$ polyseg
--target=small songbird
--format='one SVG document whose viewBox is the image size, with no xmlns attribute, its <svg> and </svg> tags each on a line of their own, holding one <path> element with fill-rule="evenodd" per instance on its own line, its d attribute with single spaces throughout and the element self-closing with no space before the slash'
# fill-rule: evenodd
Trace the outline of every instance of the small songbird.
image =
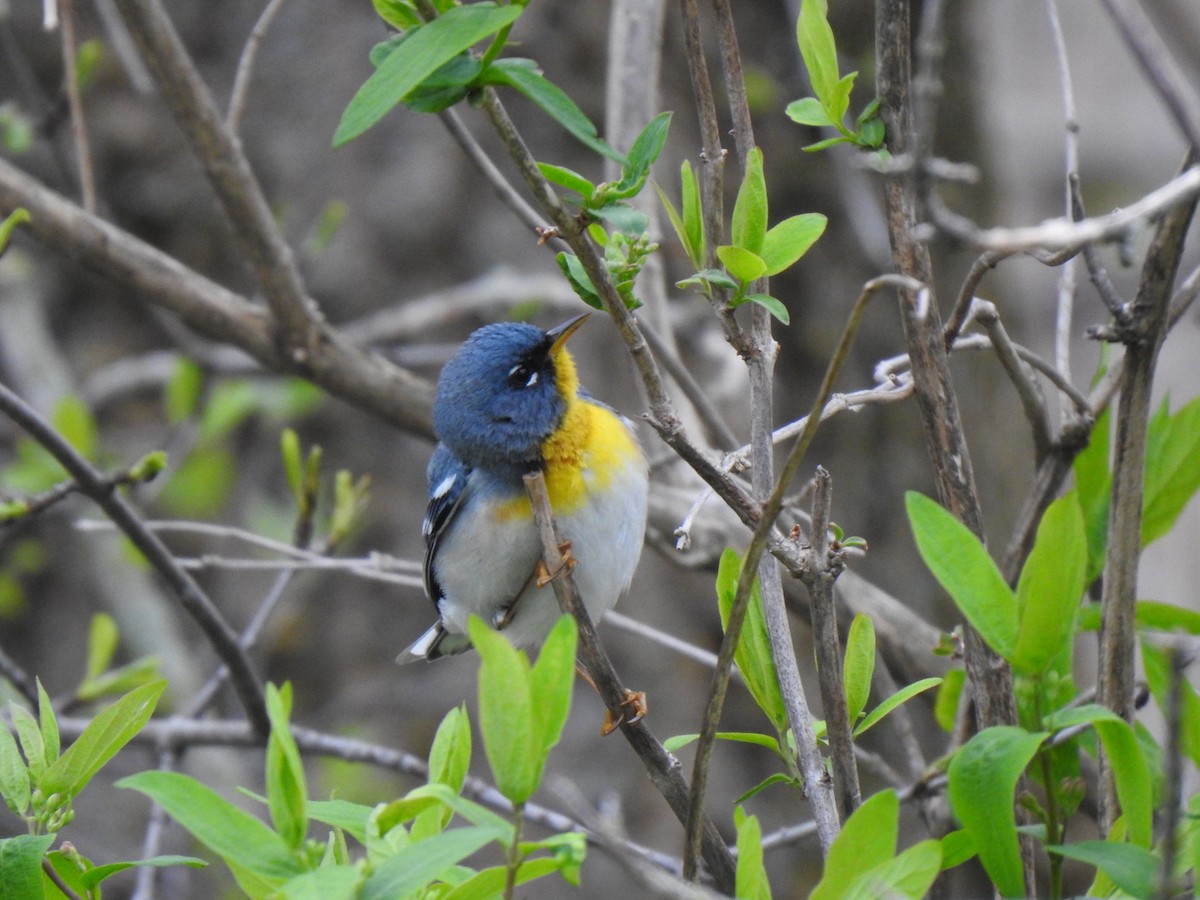
<svg viewBox="0 0 1200 900">
<path fill-rule="evenodd" d="M 476 330 L 442 369 L 434 404 L 434 428 L 440 440 L 427 467 L 429 498 L 422 529 L 425 538 L 424 583 L 440 619 L 397 658 L 397 663 L 434 659 L 468 650 L 467 619 L 473 613 L 505 633 L 515 645 L 525 646 L 543 641 L 559 614 L 555 593 L 539 576 L 542 549 L 522 476 L 541 469 L 561 536 L 570 543 L 574 578 L 585 607 L 594 621 L 610 609 L 629 586 L 642 548 L 647 511 L 648 467 L 629 422 L 580 388 L 575 365 L 564 344 L 588 317 L 586 313 L 547 331 L 525 323 L 494 323 Z"/>
</svg>

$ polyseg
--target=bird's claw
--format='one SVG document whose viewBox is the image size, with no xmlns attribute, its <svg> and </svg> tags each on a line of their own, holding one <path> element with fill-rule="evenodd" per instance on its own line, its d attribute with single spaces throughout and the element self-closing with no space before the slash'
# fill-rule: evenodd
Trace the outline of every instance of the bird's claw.
<svg viewBox="0 0 1200 900">
<path fill-rule="evenodd" d="M 600 732 L 601 736 L 606 736 L 610 734 L 623 724 L 634 724 L 641 720 L 648 712 L 648 704 L 646 692 L 625 689 L 624 698 L 620 705 L 623 709 L 619 717 L 614 717 L 612 709 L 606 710 L 606 716 Z"/>
<path fill-rule="evenodd" d="M 544 560 L 539 560 L 536 571 L 536 583 L 538 588 L 544 588 L 564 572 L 573 570 L 577 562 L 571 551 L 571 541 L 565 539 L 559 546 L 559 551 L 562 556 L 562 560 L 559 566 L 551 573 Z"/>
</svg>

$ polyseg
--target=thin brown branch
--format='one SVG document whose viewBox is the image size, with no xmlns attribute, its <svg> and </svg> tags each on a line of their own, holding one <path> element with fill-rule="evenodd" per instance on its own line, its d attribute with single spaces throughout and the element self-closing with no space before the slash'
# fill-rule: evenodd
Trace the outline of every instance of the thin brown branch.
<svg viewBox="0 0 1200 900">
<path fill-rule="evenodd" d="M 559 573 L 551 583 L 563 611 L 573 616 L 579 627 L 580 652 L 585 666 L 608 709 L 621 723 L 620 729 L 645 766 L 650 778 L 681 822 L 685 822 L 688 814 L 688 790 L 677 759 L 666 751 L 641 719 L 630 723 L 625 714 L 629 694 L 613 668 L 579 595 L 560 551 L 561 541 L 554 523 L 553 513 L 542 473 L 536 472 L 525 476 L 524 480 L 541 540 L 545 563 L 550 571 Z M 702 830 L 703 857 L 715 882 L 722 891 L 731 892 L 734 884 L 734 863 L 728 849 L 712 821 L 705 818 Z"/>
<path fill-rule="evenodd" d="M 255 63 L 260 46 L 273 21 L 287 0 L 269 0 L 255 24 L 247 40 L 239 59 L 225 123 L 226 127 L 231 134 L 237 134 L 240 130 Z"/>
<path fill-rule="evenodd" d="M 87 128 L 83 113 L 81 89 L 77 64 L 77 44 L 75 34 L 75 19 L 74 0 L 59 0 L 61 47 L 64 71 L 64 87 L 70 112 L 71 130 L 76 153 L 82 205 L 88 212 L 96 212 L 96 188 Z"/>
<path fill-rule="evenodd" d="M 205 172 L 231 226 L 238 245 L 252 267 L 267 302 L 275 316 L 280 353 L 289 356 L 297 366 L 304 366 L 327 338 L 327 326 L 313 299 L 309 297 L 292 253 L 280 233 L 273 214 L 236 136 L 228 129 L 209 90 L 197 72 L 181 40 L 159 0 L 115 0 L 118 7 L 163 98 Z"/>
<path fill-rule="evenodd" d="M 812 506 L 812 525 L 808 543 L 810 566 L 803 580 L 809 592 L 821 694 L 831 755 L 833 782 L 840 814 L 844 822 L 860 804 L 861 797 L 843 675 L 843 661 L 833 594 L 833 584 L 844 564 L 830 555 L 829 529 L 832 504 L 832 478 L 823 467 L 817 466 Z"/>
</svg>

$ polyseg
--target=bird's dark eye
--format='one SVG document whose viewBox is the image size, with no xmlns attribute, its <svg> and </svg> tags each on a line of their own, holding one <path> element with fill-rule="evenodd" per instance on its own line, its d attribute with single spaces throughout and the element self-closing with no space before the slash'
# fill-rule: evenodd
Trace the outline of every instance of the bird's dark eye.
<svg viewBox="0 0 1200 900">
<path fill-rule="evenodd" d="M 537 384 L 539 377 L 539 373 L 536 368 L 526 363 L 519 363 L 509 370 L 508 375 L 508 381 L 511 387 L 519 389 L 531 387 Z"/>
</svg>

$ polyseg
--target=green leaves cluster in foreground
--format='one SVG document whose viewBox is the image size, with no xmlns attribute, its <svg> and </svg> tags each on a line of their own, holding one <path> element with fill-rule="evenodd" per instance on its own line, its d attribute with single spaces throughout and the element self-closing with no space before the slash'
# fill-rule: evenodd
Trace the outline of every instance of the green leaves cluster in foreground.
<svg viewBox="0 0 1200 900">
<path fill-rule="evenodd" d="M 462 796 L 472 753 L 471 727 L 464 707 L 453 708 L 442 720 L 429 753 L 429 782 L 390 802 L 369 806 L 338 800 L 309 799 L 302 761 L 289 727 L 292 688 L 268 686 L 267 699 L 272 728 L 266 755 L 266 796 L 257 798 L 265 805 L 270 824 L 247 812 L 185 774 L 149 770 L 117 783 L 151 797 L 210 851 L 222 858 L 248 897 L 386 900 L 419 894 L 435 885 L 441 900 L 477 900 L 499 896 L 509 878 L 517 885 L 555 873 L 575 885 L 586 850 L 583 833 L 567 833 L 532 842 L 520 840 L 520 825 Z M 477 619 L 471 622 L 471 635 L 481 659 L 479 682 L 480 728 L 496 785 L 518 810 L 539 786 L 547 756 L 560 737 L 570 708 L 576 638 L 575 620 L 564 615 L 552 630 L 535 664 Z M 476 870 L 463 862 L 491 845 L 499 849 L 498 863 Z M 328 827 L 321 839 L 310 837 L 317 823 Z"/>
<path fill-rule="evenodd" d="M 1049 857 L 1053 893 L 1063 857 L 1094 865 L 1099 870 L 1089 894 L 1104 895 L 1116 888 L 1133 897 L 1149 897 L 1157 891 L 1162 849 L 1154 846 L 1153 811 L 1162 800 L 1162 751 L 1142 725 L 1130 725 L 1102 706 L 1078 703 L 1072 671 L 1073 644 L 1078 633 L 1099 628 L 1100 612 L 1095 604 L 1080 605 L 1087 588 L 1103 568 L 1111 477 L 1108 467 L 1108 414 L 1097 423 L 1090 445 L 1075 461 L 1075 489 L 1048 506 L 1014 590 L 1010 588 L 978 538 L 933 500 L 913 492 L 907 496 L 908 515 L 921 558 L 975 630 L 1014 669 L 1020 726 L 990 728 L 974 736 L 948 761 L 948 797 L 963 828 L 957 846 L 975 850 L 998 891 L 1008 897 L 1025 893 L 1017 836 L 1023 830 L 1038 837 Z M 1152 452 L 1145 476 L 1143 544 L 1167 532 L 1200 486 L 1200 400 L 1194 400 L 1172 415 L 1165 404 L 1151 420 L 1148 438 Z M 1079 755 L 1096 753 L 1098 743 L 1109 761 L 1123 817 L 1107 841 L 1064 842 L 1065 823 L 1084 798 Z M 1167 708 L 1171 664 L 1168 650 L 1155 644 L 1154 631 L 1179 631 L 1200 635 L 1200 614 L 1164 603 L 1142 600 L 1136 610 L 1147 680 L 1160 707 Z M 1186 680 L 1182 683 L 1182 751 L 1200 765 L 1200 698 Z M 1192 817 L 1181 828 L 1182 845 L 1172 877 L 1181 878 L 1200 861 L 1200 827 Z M 938 699 L 939 721 L 949 727 L 964 682 L 960 672 L 951 672 Z M 1038 823 L 1025 829 L 1017 826 L 1013 804 L 1019 799 Z M 1040 794 L 1015 797 L 1018 779 L 1027 772 Z"/>
</svg>

